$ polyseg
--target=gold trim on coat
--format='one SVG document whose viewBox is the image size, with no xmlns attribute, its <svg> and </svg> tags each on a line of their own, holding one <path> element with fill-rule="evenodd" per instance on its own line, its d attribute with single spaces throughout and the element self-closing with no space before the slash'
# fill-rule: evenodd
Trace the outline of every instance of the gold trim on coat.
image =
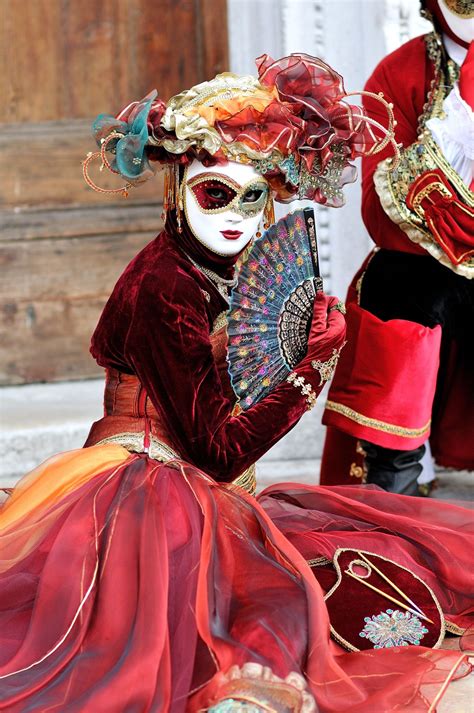
<svg viewBox="0 0 474 713">
<path fill-rule="evenodd" d="M 428 120 L 435 117 L 440 118 L 444 116 L 443 102 L 457 80 L 459 75 L 459 68 L 446 55 L 440 40 L 435 33 L 429 33 L 425 38 L 428 56 L 434 66 L 434 77 L 418 125 L 418 139 L 412 144 L 402 149 L 398 165 L 394 167 L 392 159 L 388 158 L 379 163 L 373 177 L 374 185 L 383 209 L 390 219 L 394 223 L 405 233 L 412 242 L 419 245 L 443 265 L 458 274 L 468 278 L 474 278 L 474 258 L 470 258 L 460 263 L 454 264 L 434 237 L 422 215 L 410 210 L 406 204 L 406 197 L 410 187 L 417 178 L 427 171 L 439 168 L 454 188 L 461 201 L 471 208 L 474 203 L 474 195 L 447 161 L 426 126 Z"/>
<path fill-rule="evenodd" d="M 347 547 L 345 548 L 339 548 L 335 551 L 332 562 L 337 574 L 337 581 L 324 596 L 325 603 L 342 582 L 342 574 L 338 559 L 341 552 L 359 552 L 366 555 L 370 555 L 391 563 L 410 573 L 416 579 L 424 585 L 431 595 L 439 614 L 440 620 L 440 633 L 436 642 L 431 648 L 436 649 L 440 647 L 446 633 L 446 624 L 443 612 L 439 602 L 432 589 L 416 574 L 406 567 L 378 553 L 371 552 L 364 550 L 357 550 L 354 548 Z M 333 638 L 344 648 L 352 652 L 357 652 L 362 651 L 346 640 L 335 630 L 330 621 L 330 631 Z"/>
<path fill-rule="evenodd" d="M 134 453 L 145 453 L 144 444 L 145 432 L 123 432 L 104 438 L 95 445 L 117 444 Z M 184 460 L 181 456 L 169 446 L 158 439 L 154 436 L 150 434 L 150 445 L 148 450 L 148 454 L 151 459 L 156 460 L 163 463 L 167 463 L 173 460 Z M 235 485 L 245 490 L 251 495 L 255 494 L 257 485 L 256 480 L 256 469 L 255 464 L 253 464 L 229 484 L 225 483 L 225 485 Z"/>
<path fill-rule="evenodd" d="M 430 432 L 431 418 L 423 428 L 409 428 L 386 422 L 366 416 L 340 403 L 329 400 L 326 403 L 326 409 L 340 414 L 360 425 L 365 426 L 384 432 L 409 438 L 415 438 L 426 435 Z"/>
</svg>

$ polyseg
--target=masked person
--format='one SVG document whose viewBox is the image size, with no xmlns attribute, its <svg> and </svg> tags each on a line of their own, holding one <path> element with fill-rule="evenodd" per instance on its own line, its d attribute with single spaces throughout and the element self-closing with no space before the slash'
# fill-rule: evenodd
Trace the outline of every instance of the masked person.
<svg viewBox="0 0 474 713">
<path fill-rule="evenodd" d="M 238 259 L 270 212 L 272 196 L 286 200 L 301 193 L 334 205 L 342 202 L 341 187 L 354 174 L 348 159 L 378 146 L 369 122 L 359 108 L 345 104 L 341 77 L 316 58 L 296 55 L 275 62 L 266 56 L 258 59 L 259 79 L 225 74 L 173 97 L 166 105 L 153 95 L 128 107 L 116 117 L 100 116 L 94 125 L 104 164 L 134 184 L 150 175 L 152 163 L 165 165 L 165 229 L 126 267 L 106 305 L 92 339 L 92 355 L 106 370 L 104 417 L 93 425 L 85 448 L 53 458 L 21 481 L 0 512 L 0 709 L 10 713 L 59 709 L 73 711 L 294 711 L 399 710 L 426 711 L 431 696 L 440 696 L 449 680 L 470 670 L 464 655 L 415 646 L 348 654 L 337 651 L 330 641 L 328 615 L 320 587 L 306 560 L 329 561 L 338 547 L 370 545 L 373 552 L 391 553 L 439 592 L 439 603 L 451 623 L 465 627 L 469 571 L 463 555 L 469 551 L 469 513 L 460 507 L 426 502 L 424 510 L 407 506 L 401 518 L 399 497 L 373 491 L 305 487 L 271 488 L 255 500 L 254 463 L 312 407 L 324 380 L 311 362 L 326 363 L 344 342 L 345 324 L 334 297 L 317 296 L 307 352 L 292 376 L 243 413 L 236 405 L 226 366 L 226 313 Z M 85 160 L 84 175 L 90 184 L 88 166 L 94 155 Z"/>
<path fill-rule="evenodd" d="M 446 467 L 474 470 L 474 346 L 472 325 L 474 314 L 474 222 L 473 174 L 474 158 L 474 11 L 472 3 L 461 0 L 426 0 L 422 12 L 434 22 L 435 32 L 413 39 L 382 60 L 367 83 L 366 90 L 390 96 L 396 121 L 395 136 L 402 147 L 400 163 L 396 166 L 389 159 L 372 156 L 363 159 L 362 216 L 376 247 L 361 267 L 348 290 L 348 345 L 342 356 L 329 395 L 323 420 L 328 427 L 320 482 L 326 484 L 360 482 L 361 477 L 389 491 L 413 495 L 429 492 L 429 486 L 417 486 L 428 437 L 436 462 Z M 384 122 L 376 103 L 368 96 L 365 106 L 370 116 Z"/>
</svg>

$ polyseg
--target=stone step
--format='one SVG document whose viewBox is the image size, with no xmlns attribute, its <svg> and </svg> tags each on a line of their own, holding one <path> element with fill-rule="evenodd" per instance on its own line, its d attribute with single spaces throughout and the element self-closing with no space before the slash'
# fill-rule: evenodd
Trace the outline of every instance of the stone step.
<svg viewBox="0 0 474 713">
<path fill-rule="evenodd" d="M 81 447 L 85 440 L 92 421 L 101 417 L 102 409 L 103 379 L 96 379 L 84 381 L 4 387 L 0 391 L 0 446 L 3 456 L 0 466 L 0 485 L 10 484 L 43 461 L 56 453 Z"/>
<path fill-rule="evenodd" d="M 0 451 L 3 455 L 0 464 L 0 486 L 11 486 L 23 475 L 54 454 L 81 447 L 85 440 L 92 422 L 102 416 L 103 378 L 81 381 L 4 387 L 0 389 Z M 273 483 L 292 482 L 315 484 L 319 482 L 320 459 L 324 440 L 324 427 L 320 424 L 325 398 L 324 391 L 320 396 L 315 409 L 305 415 L 297 426 L 271 449 L 259 462 L 257 466 L 259 489 Z M 474 500 L 474 474 L 437 469 L 439 488 L 433 493 L 436 498 L 454 500 Z"/>
</svg>

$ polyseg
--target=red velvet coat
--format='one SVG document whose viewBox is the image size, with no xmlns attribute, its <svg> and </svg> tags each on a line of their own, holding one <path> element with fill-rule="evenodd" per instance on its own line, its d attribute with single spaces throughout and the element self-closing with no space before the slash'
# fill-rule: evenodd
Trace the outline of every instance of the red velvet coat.
<svg viewBox="0 0 474 713">
<path fill-rule="evenodd" d="M 434 75 L 434 67 L 426 52 L 425 38 L 421 35 L 406 43 L 381 61 L 367 82 L 365 90 L 376 93 L 382 92 L 385 98 L 393 104 L 394 117 L 397 122 L 395 133 L 396 142 L 407 148 L 416 141 L 418 136 L 418 121 L 423 109 Z M 379 197 L 376 192 L 373 178 L 375 170 L 380 162 L 394 153 L 390 144 L 383 152 L 362 160 L 362 216 L 367 229 L 372 239 L 379 247 L 418 254 L 426 254 L 424 249 L 410 240 L 403 230 L 391 220 L 382 207 Z M 386 114 L 379 102 L 367 97 L 364 103 L 371 117 L 386 126 Z"/>
<path fill-rule="evenodd" d="M 229 378 L 225 369 L 220 369 L 213 353 L 210 335 L 215 319 L 228 306 L 203 274 L 193 266 L 177 246 L 176 240 L 163 232 L 140 252 L 121 276 L 103 312 L 93 337 L 91 353 L 102 367 L 137 376 L 158 414 L 168 437 L 168 444 L 185 460 L 203 469 L 217 480 L 229 482 L 254 463 L 296 423 L 307 409 L 306 401 L 299 390 L 286 381 L 245 413 L 233 416 L 234 403 L 229 397 Z M 297 370 L 317 389 L 318 376 L 314 370 L 300 365 Z"/>
</svg>

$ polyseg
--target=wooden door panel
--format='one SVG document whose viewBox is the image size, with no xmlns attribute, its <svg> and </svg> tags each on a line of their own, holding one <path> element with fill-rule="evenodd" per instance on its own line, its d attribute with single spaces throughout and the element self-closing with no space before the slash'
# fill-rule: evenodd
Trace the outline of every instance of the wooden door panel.
<svg viewBox="0 0 474 713">
<path fill-rule="evenodd" d="M 90 118 L 103 111 L 116 111 L 134 98 L 139 99 L 155 87 L 165 100 L 175 93 L 228 68 L 226 17 L 226 0 L 35 0 L 27 3 L 16 0 L 0 0 L 1 24 L 0 95 L 7 100 L 0 102 L 0 123 L 54 121 L 66 118 Z"/>
<path fill-rule="evenodd" d="M 62 117 L 61 68 L 62 64 L 61 29 L 61 3 L 56 0 L 37 0 L 27 3 L 14 0 L 1 0 L 0 45 L 0 94 L 5 100 L 0 103 L 0 122 L 26 122 L 38 120 L 58 119 Z"/>
<path fill-rule="evenodd" d="M 125 267 L 128 255 L 139 250 L 144 242 L 154 237 L 153 232 L 147 235 L 140 233 L 129 232 L 88 237 L 69 237 L 41 240 L 14 242 L 5 242 L 0 244 L 0 267 L 9 269 L 5 270 L 4 288 L 11 301 L 27 301 L 32 294 L 38 300 L 50 300 L 66 298 L 74 299 L 87 295 L 108 295 L 117 278 Z"/>
<path fill-rule="evenodd" d="M 105 303 L 105 298 L 96 298 L 89 297 L 76 300 L 52 300 L 41 302 L 34 299 L 24 303 L 16 303 L 13 310 L 12 305 L 7 303 L 2 306 L 2 339 L 0 351 L 0 381 L 5 384 L 17 384 L 39 381 L 58 381 L 88 378 L 99 375 L 103 370 L 96 365 L 89 353 L 90 334 Z"/>
<path fill-rule="evenodd" d="M 88 353 L 90 337 L 102 309 L 114 285 L 130 258 L 155 236 L 153 232 L 129 232 L 85 238 L 73 237 L 17 242 L 6 241 L 0 244 L 0 268 L 7 276 L 1 291 L 5 293 L 0 303 L 0 380 L 4 383 L 21 383 L 40 380 L 50 381 L 91 376 L 100 372 Z"/>
<path fill-rule="evenodd" d="M 90 122 L 76 120 L 35 124 L 12 124 L 3 126 L 0 137 L 0 206 L 4 209 L 15 208 L 16 210 L 31 207 L 46 209 L 68 206 L 97 206 L 105 209 L 113 203 L 121 205 L 138 202 L 143 203 L 160 200 L 162 193 L 162 176 L 158 170 L 158 176 L 137 188 L 132 188 L 126 201 L 121 195 L 109 196 L 94 191 L 84 182 L 81 164 L 87 153 L 97 148 L 91 134 Z M 90 175 L 103 188 L 114 188 L 123 185 L 124 181 L 107 171 L 99 172 L 100 160 L 91 165 Z"/>
<path fill-rule="evenodd" d="M 14 0 L 0 0 L 0 110 L 0 267 L 7 276 L 0 284 L 0 384 L 78 378 L 95 375 L 98 370 L 88 353 L 90 335 L 113 284 L 130 259 L 161 228 L 162 175 L 131 191 L 128 199 L 95 193 L 82 180 L 81 160 L 95 147 L 90 131 L 91 120 L 101 112 L 113 113 L 156 87 L 164 99 L 228 68 L 226 17 L 226 0 L 37 0 L 27 3 Z M 98 165 L 91 173 L 103 187 L 118 187 L 121 179 L 98 171 Z"/>
<path fill-rule="evenodd" d="M 47 238 L 60 238 L 87 237 L 112 234 L 120 241 L 122 234 L 129 235 L 132 226 L 134 231 L 152 234 L 158 232 L 161 226 L 160 205 L 155 204 L 131 203 L 127 200 L 120 203 L 111 203 L 100 210 L 100 221 L 97 220 L 97 211 L 95 206 L 85 207 L 69 207 L 52 210 L 35 209 L 23 210 L 19 213 L 13 209 L 2 213 L 2 230 L 0 234 L 0 249 L 3 242 L 15 241 L 40 240 Z M 160 191 L 161 176 L 157 176 L 153 179 Z"/>
</svg>

